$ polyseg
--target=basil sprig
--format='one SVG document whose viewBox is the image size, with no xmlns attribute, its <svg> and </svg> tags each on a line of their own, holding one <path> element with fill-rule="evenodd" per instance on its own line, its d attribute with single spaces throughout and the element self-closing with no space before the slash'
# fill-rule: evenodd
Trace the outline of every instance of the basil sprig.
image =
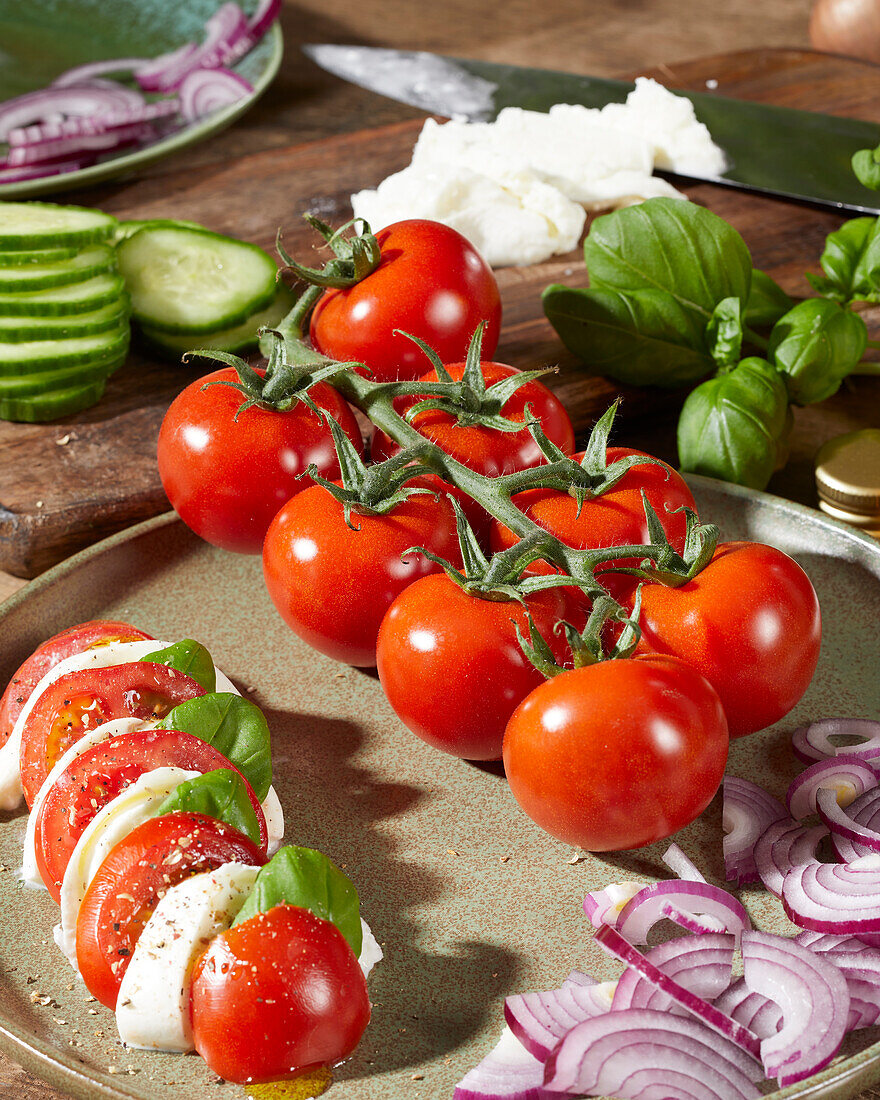
<svg viewBox="0 0 880 1100">
<path fill-rule="evenodd" d="M 264 716 L 256 705 L 234 693 L 214 692 L 182 702 L 174 707 L 159 724 L 162 728 L 178 730 L 197 737 L 210 744 L 225 756 L 245 776 L 261 802 L 266 799 L 272 780 L 272 771 L 269 729 Z"/>
<path fill-rule="evenodd" d="M 349 878 L 327 857 L 314 849 L 286 845 L 261 869 L 256 878 L 254 886 L 234 922 L 237 925 L 280 904 L 288 904 L 307 908 L 318 917 L 333 922 L 349 944 L 356 957 L 360 955 L 362 944 L 362 932 L 357 891 Z"/>
<path fill-rule="evenodd" d="M 242 777 L 235 772 L 223 767 L 179 784 L 158 807 L 154 816 L 160 816 L 178 811 L 200 813 L 230 825 L 259 846 L 261 841 L 258 819 Z"/>
<path fill-rule="evenodd" d="M 162 664 L 181 672 L 193 679 L 207 692 L 213 692 L 216 687 L 216 670 L 210 654 L 206 648 L 198 642 L 191 639 L 184 639 L 166 648 L 152 652 L 142 657 L 140 661 Z"/>
</svg>

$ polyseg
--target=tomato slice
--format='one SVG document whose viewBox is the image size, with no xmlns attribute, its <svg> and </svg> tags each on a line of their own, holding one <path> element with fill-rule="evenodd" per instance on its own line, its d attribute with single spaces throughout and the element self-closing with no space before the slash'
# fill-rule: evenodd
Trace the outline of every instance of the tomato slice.
<svg viewBox="0 0 880 1100">
<path fill-rule="evenodd" d="M 74 654 L 118 642 L 123 643 L 141 640 L 150 640 L 152 636 L 125 622 L 94 620 L 72 626 L 46 640 L 27 658 L 13 675 L 0 701 L 0 745 L 6 742 L 24 706 L 37 684 L 48 671 L 62 660 Z"/>
<path fill-rule="evenodd" d="M 20 755 L 21 781 L 28 807 L 32 806 L 37 793 L 54 765 L 67 749 L 89 731 L 110 720 L 131 717 L 149 720 L 163 718 L 177 703 L 206 693 L 199 684 L 179 671 L 151 662 L 136 661 L 104 668 L 89 668 L 69 673 L 60 677 L 44 691 L 33 707 L 24 725 Z"/>
<path fill-rule="evenodd" d="M 241 774 L 222 753 L 197 737 L 180 731 L 159 729 L 146 729 L 118 735 L 92 746 L 71 762 L 50 789 L 39 808 L 34 835 L 36 863 L 45 884 L 55 900 L 59 901 L 64 873 L 78 841 L 89 824 L 101 809 L 142 775 L 157 768 L 171 766 L 204 774 L 223 767 Z M 266 821 L 260 803 L 249 783 L 244 779 L 260 828 L 260 848 L 265 852 L 267 845 Z"/>
<path fill-rule="evenodd" d="M 87 890 L 79 912 L 76 929 L 77 961 L 82 976 L 91 994 L 109 1008 L 114 1009 L 122 979 L 140 935 L 159 901 L 172 886 L 195 874 L 215 869 L 230 861 L 262 866 L 267 858 L 250 840 L 228 825 L 201 814 L 177 812 L 145 821 L 114 847 L 101 865 Z"/>
<path fill-rule="evenodd" d="M 191 996 L 194 1045 L 212 1070 L 230 1082 L 249 1083 L 289 1079 L 317 1066 L 332 1066 L 351 1055 L 370 1019 L 370 1006 L 365 979 L 353 952 L 336 926 L 304 909 L 282 903 L 215 937 L 195 965 Z"/>
</svg>

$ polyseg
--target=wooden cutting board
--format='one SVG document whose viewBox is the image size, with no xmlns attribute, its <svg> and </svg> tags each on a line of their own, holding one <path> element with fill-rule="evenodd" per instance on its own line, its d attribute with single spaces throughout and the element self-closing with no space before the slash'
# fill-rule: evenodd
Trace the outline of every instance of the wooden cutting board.
<svg viewBox="0 0 880 1100">
<path fill-rule="evenodd" d="M 0 424 L 0 569 L 29 578 L 87 544 L 168 508 L 156 471 L 155 444 L 163 414 L 176 393 L 205 370 L 164 364 L 136 345 L 127 364 L 110 380 L 105 398 L 92 410 L 46 425 Z M 407 165 L 420 124 L 416 121 L 251 155 L 230 163 L 107 185 L 59 199 L 103 208 L 122 218 L 164 217 L 190 219 L 271 249 L 280 226 L 289 251 L 310 263 L 312 239 L 300 216 L 309 209 L 333 224 L 350 218 L 349 194 Z M 671 87 L 705 90 L 710 83 L 720 94 L 880 121 L 880 67 L 803 50 L 749 50 L 661 68 L 649 74 Z M 558 362 L 560 370 L 550 383 L 560 394 L 581 433 L 621 390 L 606 380 L 592 376 L 565 351 L 541 313 L 540 292 L 550 281 L 584 286 L 587 275 L 579 252 L 543 264 L 498 271 L 504 306 L 504 325 L 498 358 L 523 368 Z M 744 236 L 757 266 L 771 273 L 791 295 L 808 294 L 804 269 L 817 270 L 825 236 L 844 220 L 832 212 L 706 184 L 683 185 L 688 195 L 730 221 Z M 682 395 L 647 389 L 624 390 L 621 435 L 669 453 L 674 414 Z M 833 400 L 834 422 L 841 431 L 863 421 L 866 408 L 880 409 L 880 379 L 862 380 Z M 803 496 L 809 474 L 809 457 L 817 444 L 810 409 L 799 414 L 793 458 L 780 491 Z"/>
</svg>

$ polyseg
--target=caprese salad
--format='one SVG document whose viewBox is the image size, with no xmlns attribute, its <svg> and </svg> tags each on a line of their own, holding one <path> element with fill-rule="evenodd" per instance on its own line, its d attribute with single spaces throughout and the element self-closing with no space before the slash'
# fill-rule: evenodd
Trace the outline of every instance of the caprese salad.
<svg viewBox="0 0 880 1100">
<path fill-rule="evenodd" d="M 0 807 L 13 810 L 24 798 L 29 808 L 21 874 L 26 885 L 47 889 L 61 907 L 55 940 L 94 998 L 115 1012 L 120 1038 L 129 1047 L 183 1052 L 196 1049 L 218 1076 L 240 1083 L 280 1080 L 334 1065 L 352 1054 L 371 1016 L 365 977 L 383 954 L 361 914 L 356 888 L 342 871 L 317 850 L 282 845 L 283 811 L 272 784 L 270 734 L 261 710 L 242 696 L 197 641 L 163 642 L 124 622 L 94 621 L 69 628 L 40 645 L 15 673 L 0 701 Z"/>
</svg>

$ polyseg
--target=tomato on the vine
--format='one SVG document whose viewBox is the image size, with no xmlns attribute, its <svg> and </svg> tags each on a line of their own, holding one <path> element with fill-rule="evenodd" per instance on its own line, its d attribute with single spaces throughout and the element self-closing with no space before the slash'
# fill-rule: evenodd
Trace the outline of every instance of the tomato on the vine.
<svg viewBox="0 0 880 1100">
<path fill-rule="evenodd" d="M 580 508 L 574 496 L 556 489 L 546 488 L 531 489 L 515 495 L 511 500 L 522 512 L 561 541 L 576 549 L 643 544 L 650 540 L 642 497 L 642 491 L 659 518 L 674 549 L 681 553 L 684 547 L 686 518 L 683 508 L 696 509 L 693 497 L 683 478 L 667 464 L 646 463 L 632 467 L 611 489 L 599 496 L 585 500 Z M 494 551 L 506 549 L 517 541 L 517 536 L 496 519 L 491 527 L 491 546 Z M 609 465 L 622 458 L 645 453 L 628 447 L 608 447 L 606 457 Z M 529 567 L 529 572 L 546 573 L 554 571 L 552 566 L 539 560 Z M 631 559 L 620 559 L 619 564 L 628 565 L 639 564 Z M 584 455 L 580 453 L 572 457 L 578 463 Z"/>
<path fill-rule="evenodd" d="M 504 733 L 503 758 L 510 789 L 520 806 L 539 826 L 562 841 L 594 852 L 637 848 L 669 836 L 696 818 L 708 805 L 722 779 L 728 752 L 727 722 L 717 693 L 698 671 L 676 658 L 658 656 L 633 659 L 614 659 L 562 673 L 538 686 L 516 709 Z"/>
<path fill-rule="evenodd" d="M 395 597 L 416 579 L 438 571 L 440 567 L 420 553 L 403 554 L 413 546 L 423 546 L 455 564 L 461 564 L 454 511 L 437 478 L 423 477 L 408 484 L 430 488 L 432 493 L 412 495 L 385 514 L 351 511 L 352 530 L 345 522 L 343 505 L 321 486 L 315 484 L 290 500 L 278 514 L 267 532 L 263 553 L 264 578 L 272 601 L 291 629 L 313 647 L 335 659 L 357 666 L 373 666 L 376 662 L 376 640 L 382 618 Z"/>
<path fill-rule="evenodd" d="M 727 718 L 732 739 L 766 728 L 790 711 L 808 688 L 818 661 L 821 639 L 821 618 L 818 598 L 806 573 L 791 557 L 777 549 L 760 543 L 732 542 L 719 544 L 710 563 L 695 578 L 677 589 L 649 583 L 642 587 L 640 624 L 643 632 L 637 652 L 671 654 L 685 660 L 701 672 L 719 693 Z"/>
<path fill-rule="evenodd" d="M 310 483 L 297 478 L 313 463 L 322 475 L 331 478 L 339 476 L 339 465 L 329 426 L 300 401 L 285 413 L 253 405 L 242 411 L 243 395 L 226 383 L 239 381 L 235 370 L 229 366 L 194 381 L 174 401 L 163 419 L 158 442 L 158 465 L 163 488 L 181 519 L 201 538 L 224 549 L 245 553 L 259 553 L 269 524 L 283 504 Z M 361 454 L 363 446 L 360 430 L 351 408 L 339 394 L 326 383 L 317 382 L 307 392 L 317 407 L 331 414 Z"/>
<path fill-rule="evenodd" d="M 444 362 L 463 358 L 474 331 L 482 321 L 488 322 L 483 341 L 487 357 L 495 351 L 500 333 L 501 299 L 493 272 L 472 245 L 459 232 L 438 222 L 415 219 L 395 223 L 375 234 L 381 250 L 380 264 L 360 282 L 345 289 L 328 289 L 319 300 L 311 316 L 310 336 L 313 346 L 325 355 L 342 362 L 357 361 L 366 364 L 376 381 L 417 378 L 424 370 L 424 357 L 418 346 L 395 330 L 419 337 L 432 347 Z"/>
<path fill-rule="evenodd" d="M 378 634 L 377 663 L 381 684 L 393 709 L 410 730 L 432 746 L 462 758 L 478 760 L 499 759 L 505 724 L 518 703 L 544 679 L 524 655 L 518 641 L 514 624 L 518 624 L 525 638 L 529 637 L 526 608 L 561 665 L 568 654 L 565 637 L 553 629 L 564 618 L 580 630 L 585 622 L 581 592 L 557 587 L 526 596 L 525 601 L 486 599 L 467 593 L 444 574 L 435 574 L 413 583 L 401 593 L 388 610 Z"/>
<path fill-rule="evenodd" d="M 227 1081 L 246 1083 L 289 1079 L 309 1068 L 334 1066 L 353 1052 L 370 1019 L 370 1005 L 365 978 L 350 946 L 335 925 L 300 907 L 283 903 L 242 922 L 214 938 L 195 966 L 191 994 L 191 1010 L 194 1046 L 211 1069 Z"/>
</svg>

